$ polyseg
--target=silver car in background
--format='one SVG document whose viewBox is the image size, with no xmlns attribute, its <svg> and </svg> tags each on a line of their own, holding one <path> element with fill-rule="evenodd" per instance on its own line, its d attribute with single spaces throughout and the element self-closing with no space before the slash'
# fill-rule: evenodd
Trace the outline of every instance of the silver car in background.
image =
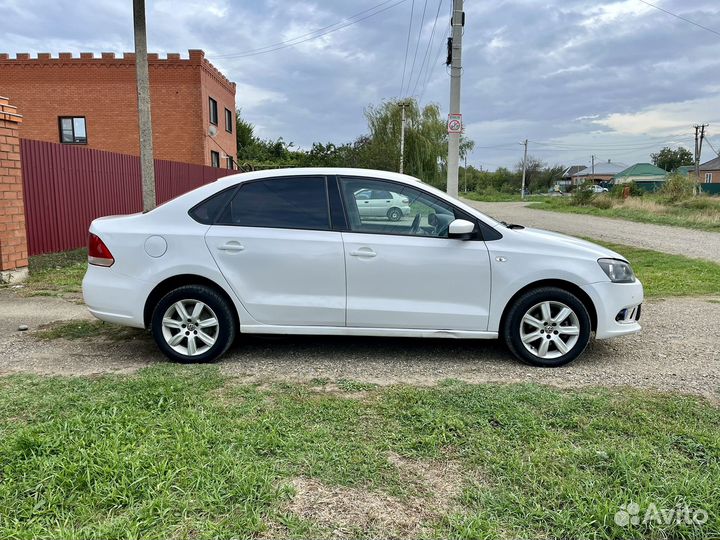
<svg viewBox="0 0 720 540">
<path fill-rule="evenodd" d="M 374 189 L 362 189 L 354 194 L 356 200 L 359 213 L 361 217 L 369 217 L 386 218 L 392 221 L 398 221 L 410 214 L 410 202 L 407 197 L 390 191 Z"/>
</svg>

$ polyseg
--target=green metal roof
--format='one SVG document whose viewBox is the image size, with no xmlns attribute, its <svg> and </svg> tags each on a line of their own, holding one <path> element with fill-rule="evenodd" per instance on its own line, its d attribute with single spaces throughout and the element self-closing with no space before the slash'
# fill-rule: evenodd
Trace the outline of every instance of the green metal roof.
<svg viewBox="0 0 720 540">
<path fill-rule="evenodd" d="M 616 178 L 635 176 L 646 176 L 651 177 L 664 176 L 668 175 L 666 171 L 656 166 L 649 163 L 637 163 L 615 175 Z"/>
</svg>

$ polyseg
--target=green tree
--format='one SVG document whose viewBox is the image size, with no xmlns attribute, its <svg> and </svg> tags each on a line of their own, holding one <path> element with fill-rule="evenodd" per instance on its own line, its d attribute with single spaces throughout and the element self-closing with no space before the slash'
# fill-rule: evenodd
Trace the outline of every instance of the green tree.
<svg viewBox="0 0 720 540">
<path fill-rule="evenodd" d="M 406 114 L 404 172 L 417 177 L 430 184 L 444 188 L 446 183 L 447 133 L 446 122 L 441 118 L 439 106 L 431 103 L 421 109 L 415 99 L 406 100 Z M 394 171 L 398 171 L 400 155 L 401 101 L 387 101 L 377 106 L 371 105 L 364 111 L 368 122 L 369 135 L 356 141 L 355 147 L 358 151 L 357 159 L 363 167 Z M 475 144 L 463 136 L 460 147 L 461 159 Z"/>
<path fill-rule="evenodd" d="M 679 167 L 685 165 L 691 165 L 694 163 L 693 154 L 687 149 L 683 147 L 680 147 L 674 150 L 669 147 L 665 147 L 657 153 L 651 154 L 652 163 L 658 167 L 670 172 L 675 170 Z"/>
</svg>

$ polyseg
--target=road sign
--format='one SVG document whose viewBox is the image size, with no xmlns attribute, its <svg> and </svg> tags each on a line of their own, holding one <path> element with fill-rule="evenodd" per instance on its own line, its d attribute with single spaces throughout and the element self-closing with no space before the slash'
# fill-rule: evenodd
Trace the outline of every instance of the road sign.
<svg viewBox="0 0 720 540">
<path fill-rule="evenodd" d="M 462 114 L 458 113 L 448 114 L 448 123 L 447 125 L 449 134 L 458 134 L 462 133 Z"/>
</svg>

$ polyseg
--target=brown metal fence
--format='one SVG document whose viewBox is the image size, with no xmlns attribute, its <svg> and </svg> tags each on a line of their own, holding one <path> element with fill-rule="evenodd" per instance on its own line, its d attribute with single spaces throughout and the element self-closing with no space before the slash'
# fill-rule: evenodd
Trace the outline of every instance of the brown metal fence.
<svg viewBox="0 0 720 540">
<path fill-rule="evenodd" d="M 53 143 L 22 139 L 21 144 L 21 155 L 29 255 L 69 250 L 86 246 L 89 223 L 99 216 L 134 213 L 142 210 L 141 184 L 139 157 Z M 230 170 L 163 160 L 155 160 L 156 197 L 159 204 L 188 191 L 234 172 Z"/>
</svg>

